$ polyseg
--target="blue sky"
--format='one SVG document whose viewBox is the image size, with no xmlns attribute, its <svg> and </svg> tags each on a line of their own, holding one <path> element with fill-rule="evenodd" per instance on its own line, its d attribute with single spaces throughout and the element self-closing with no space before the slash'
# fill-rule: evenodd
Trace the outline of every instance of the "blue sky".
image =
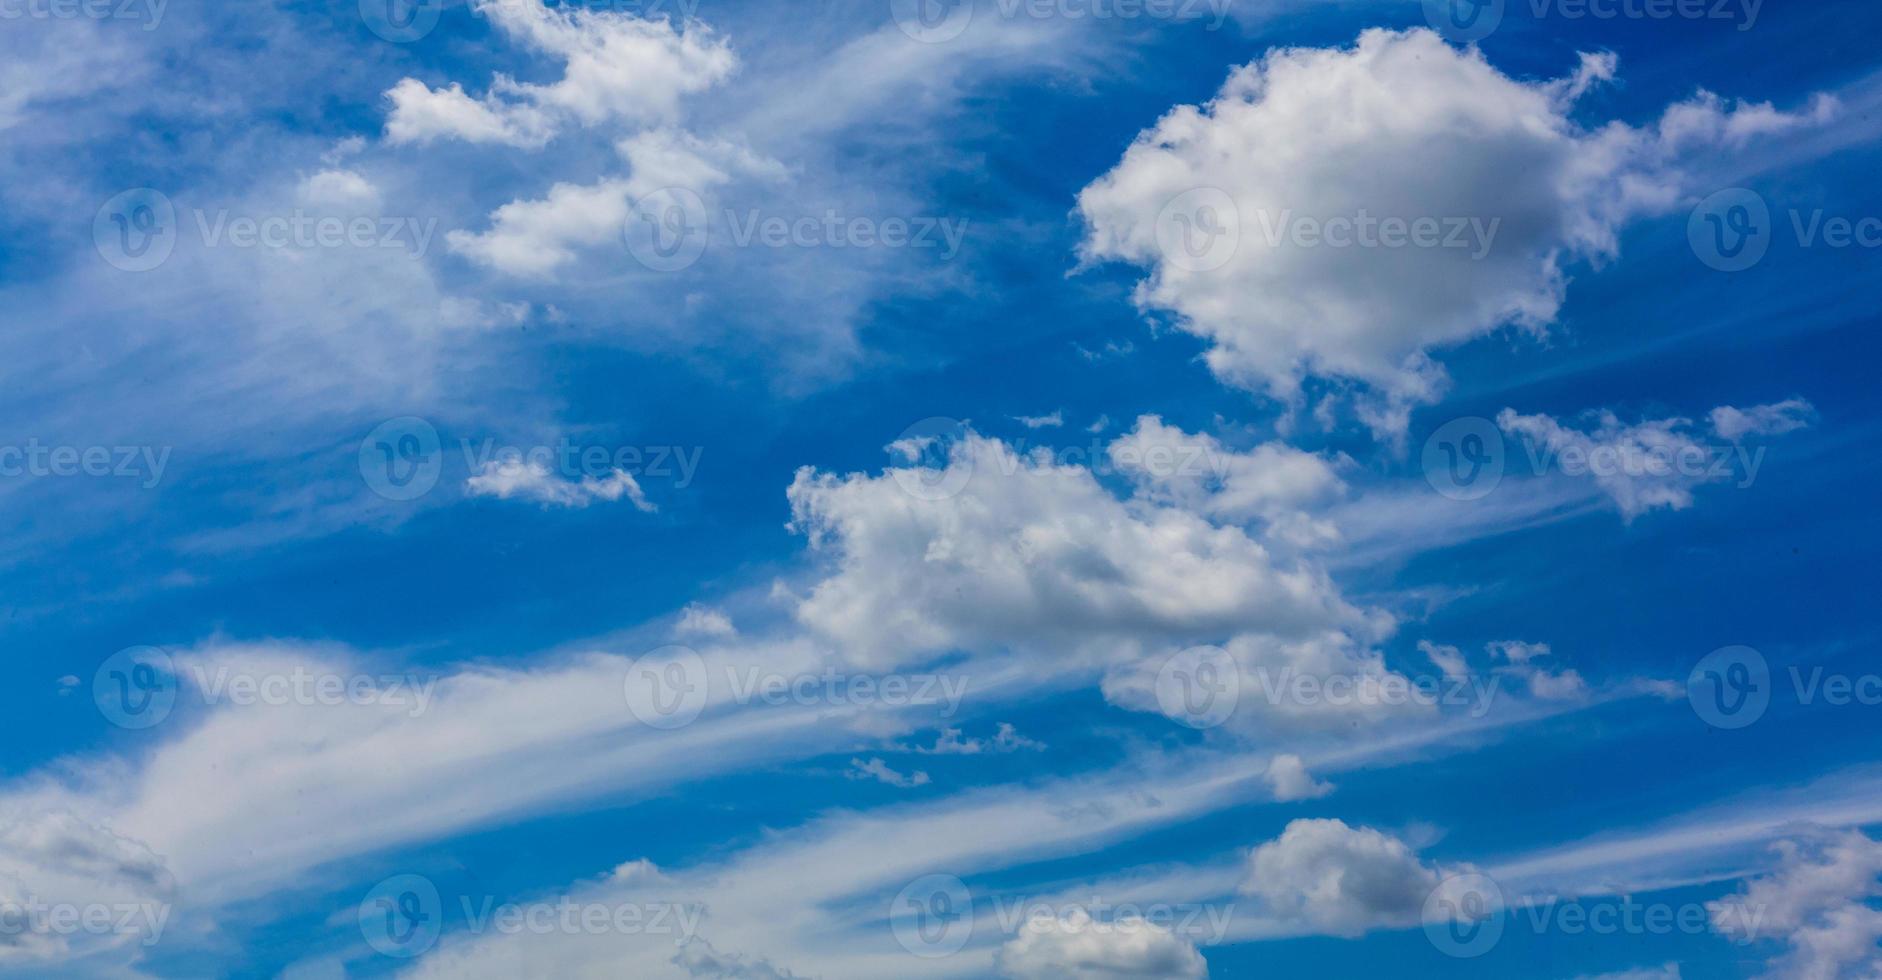
<svg viewBox="0 0 1882 980">
<path fill-rule="evenodd" d="M 1602 0 L 826 3 L 332 0 L 259 4 L 0 2 L 0 626 L 13 682 L 0 690 L 0 975 L 72 977 L 1242 977 L 1247 976 L 1860 977 L 1882 970 L 1882 671 L 1873 663 L 1878 409 L 1873 281 L 1882 234 L 1873 6 Z"/>
</svg>

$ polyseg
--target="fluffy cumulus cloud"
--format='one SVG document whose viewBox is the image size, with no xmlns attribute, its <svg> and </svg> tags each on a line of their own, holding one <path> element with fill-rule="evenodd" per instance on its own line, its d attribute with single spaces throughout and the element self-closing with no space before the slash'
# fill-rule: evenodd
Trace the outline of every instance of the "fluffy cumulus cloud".
<svg viewBox="0 0 1882 980">
<path fill-rule="evenodd" d="M 1352 827 L 1337 819 L 1301 819 L 1289 823 L 1279 838 L 1256 847 L 1248 858 L 1241 893 L 1258 901 L 1267 915 L 1314 931 L 1353 937 L 1375 928 L 1401 927 L 1417 923 L 1427 897 L 1443 878 L 1440 870 L 1422 863 L 1406 842 L 1371 828 Z"/>
<path fill-rule="evenodd" d="M 584 508 L 598 501 L 612 502 L 627 499 L 642 512 L 653 512 L 657 507 L 648 500 L 635 478 L 625 470 L 615 469 L 604 476 L 584 475 L 579 480 L 558 475 L 545 462 L 518 458 L 489 461 L 476 473 L 467 479 L 465 489 L 468 496 L 489 496 L 504 500 L 517 499 L 532 501 L 548 507 Z"/>
<path fill-rule="evenodd" d="M 1074 909 L 1059 917 L 1035 916 L 998 952 L 997 963 L 998 975 L 1009 980 L 1101 980 L 1105 978 L 1128 977 L 1143 980 L 1201 980 L 1209 975 L 1206 961 L 1190 940 L 1138 917 L 1098 922 L 1082 909 Z"/>
<path fill-rule="evenodd" d="M 1882 975 L 1882 910 L 1875 905 L 1882 896 L 1882 844 L 1853 829 L 1776 843 L 1779 867 L 1769 875 L 1751 880 L 1736 894 L 1707 904 L 1716 931 L 1742 942 L 1775 941 L 1783 943 L 1788 951 L 1771 964 L 1771 975 L 1802 980 L 1831 980 Z"/>
<path fill-rule="evenodd" d="M 1444 377 L 1427 352 L 1511 325 L 1539 332 L 1554 319 L 1564 297 L 1566 263 L 1575 257 L 1604 260 L 1617 252 L 1617 228 L 1631 216 L 1669 209 L 1682 196 L 1678 159 L 1701 149 L 1806 124 L 1833 111 L 1827 101 L 1796 117 L 1766 106 L 1731 105 L 1704 93 L 1644 129 L 1617 123 L 1589 130 L 1569 118 L 1575 98 L 1615 73 L 1611 56 L 1586 56 L 1568 79 L 1529 83 L 1501 73 L 1475 49 L 1454 49 L 1430 31 L 1368 30 L 1348 49 L 1277 49 L 1235 72 L 1207 105 L 1178 107 L 1138 137 L 1115 168 L 1080 192 L 1086 261 L 1122 260 L 1150 270 L 1135 294 L 1140 307 L 1173 313 L 1178 326 L 1209 340 L 1208 362 L 1219 377 L 1293 402 L 1306 375 L 1359 381 L 1367 390 L 1360 413 L 1380 433 L 1402 432 L 1410 406 L 1436 397 Z"/>
<path fill-rule="evenodd" d="M 473 99 L 457 82 L 438 89 L 406 77 L 385 94 L 392 106 L 386 124 L 387 140 L 398 143 L 451 139 L 535 148 L 544 145 L 565 125 L 595 126 L 610 122 L 657 123 L 672 119 L 683 96 L 712 86 L 730 75 L 738 62 L 726 43 L 695 23 L 678 28 L 665 18 L 643 18 L 628 12 L 570 7 L 550 8 L 540 0 L 476 0 L 478 6 L 507 36 L 535 52 L 564 62 L 562 78 L 550 84 L 526 83 L 498 74 L 483 97 Z"/>
<path fill-rule="evenodd" d="M 1132 430 L 1110 443 L 1107 452 L 1112 465 L 1132 479 L 1146 498 L 1237 523 L 1259 520 L 1272 524 L 1280 535 L 1294 543 L 1305 544 L 1337 538 L 1337 530 L 1311 516 L 1310 509 L 1329 500 L 1345 487 L 1331 461 L 1275 441 L 1246 452 L 1231 451 L 1209 434 L 1191 434 L 1164 423 L 1157 415 L 1140 416 Z"/>
<path fill-rule="evenodd" d="M 1008 649 L 1096 664 L 1129 659 L 1151 650 L 1249 633 L 1305 641 L 1370 619 L 1342 598 L 1325 571 L 1303 560 L 1284 560 L 1239 527 L 1217 524 L 1187 509 L 1143 499 L 1119 500 L 1084 467 L 1060 464 L 1043 451 L 1023 456 L 999 441 L 968 432 L 933 466 L 912 459 L 879 475 L 836 475 L 800 469 L 789 491 L 794 526 L 833 567 L 797 606 L 798 620 L 858 662 L 882 667 L 949 650 Z"/>
<path fill-rule="evenodd" d="M 1592 412 L 1583 427 L 1573 427 L 1547 415 L 1521 415 L 1506 407 L 1496 420 L 1504 432 L 1519 439 L 1522 459 L 1534 468 L 1590 480 L 1613 501 L 1627 521 L 1658 508 L 1680 510 L 1692 506 L 1695 488 L 1708 483 L 1732 482 L 1749 487 L 1762 463 L 1763 449 L 1749 450 L 1740 444 L 1747 436 L 1783 434 L 1807 426 L 1814 412 L 1808 402 L 1796 399 L 1744 409 L 1724 405 L 1710 412 L 1711 431 L 1727 444 L 1707 444 L 1703 429 L 1682 416 L 1627 423 L 1612 411 Z"/>
</svg>

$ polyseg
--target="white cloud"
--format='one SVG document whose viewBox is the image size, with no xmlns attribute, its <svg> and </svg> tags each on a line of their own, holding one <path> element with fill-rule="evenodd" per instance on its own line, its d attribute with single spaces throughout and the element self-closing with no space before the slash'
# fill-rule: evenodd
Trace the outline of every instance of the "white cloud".
<svg viewBox="0 0 1882 980">
<path fill-rule="evenodd" d="M 1044 744 L 1021 735 L 1011 723 L 1002 722 L 997 724 L 995 733 L 991 739 L 966 738 L 960 728 L 944 728 L 931 746 L 895 746 L 896 751 L 908 751 L 925 755 L 976 755 L 996 753 L 1002 754 L 1025 750 L 1040 750 L 1046 748 Z"/>
<path fill-rule="evenodd" d="M 951 447 L 944 467 L 902 466 L 876 476 L 799 471 L 789 491 L 794 526 L 834 568 L 797 606 L 797 619 L 859 663 L 881 666 L 955 649 L 1010 649 L 1059 659 L 1061 669 L 1136 657 L 1148 650 L 1245 632 L 1302 638 L 1369 619 L 1344 601 L 1323 571 L 1305 562 L 1283 562 L 1238 528 L 1217 526 L 1192 512 L 1147 501 L 1118 501 L 1085 468 L 1055 463 L 1043 454 L 1019 456 L 1003 443 L 971 433 Z M 931 492 L 957 487 L 951 496 Z"/>
<path fill-rule="evenodd" d="M 1101 980 L 1126 976 L 1138 980 L 1202 980 L 1208 976 L 1207 963 L 1190 940 L 1138 917 L 1096 922 L 1085 910 L 1075 908 L 1056 918 L 1037 916 L 1029 919 L 1014 938 L 1001 947 L 997 959 L 998 975 L 1009 980 Z"/>
<path fill-rule="evenodd" d="M 518 458 L 487 461 L 478 472 L 467 479 L 465 486 L 468 496 L 491 496 L 505 500 L 514 498 L 535 501 L 545 506 L 584 508 L 597 501 L 617 501 L 626 498 L 642 512 L 654 512 L 657 508 L 646 497 L 635 478 L 625 470 L 617 469 L 602 477 L 585 475 L 578 480 L 557 476 L 545 462 Z"/>
<path fill-rule="evenodd" d="M 1713 409 L 1709 414 L 1709 421 L 1714 432 L 1724 439 L 1735 442 L 1747 435 L 1769 436 L 1783 434 L 1807 427 L 1815 416 L 1815 410 L 1810 403 L 1800 398 L 1791 398 L 1780 402 L 1744 408 L 1721 406 Z"/>
<path fill-rule="evenodd" d="M 1526 683 L 1532 696 L 1543 701 L 1567 701 L 1578 700 L 1588 695 L 1588 685 L 1580 673 L 1574 669 L 1552 670 L 1537 662 L 1554 656 L 1549 644 L 1520 641 L 1494 641 L 1485 645 L 1493 659 L 1499 659 L 1505 663 L 1497 672 L 1518 677 Z"/>
<path fill-rule="evenodd" d="M 750 174 L 769 179 L 780 179 L 785 172 L 780 163 L 758 156 L 742 145 L 722 140 L 707 140 L 671 130 L 653 130 L 621 140 L 616 148 L 629 166 L 629 177 L 608 177 L 587 185 L 557 182 L 542 199 L 510 201 L 490 213 L 490 228 L 482 232 L 451 230 L 445 237 L 452 250 L 477 263 L 515 276 L 543 278 L 575 259 L 577 250 L 619 241 L 633 205 L 644 196 L 665 188 L 682 188 L 698 192 L 729 182 L 735 174 Z M 689 220 L 704 220 L 706 215 L 692 215 Z"/>
<path fill-rule="evenodd" d="M 1681 417 L 1646 419 L 1629 425 L 1611 411 L 1590 412 L 1592 428 L 1574 429 L 1547 415 L 1520 415 L 1508 407 L 1497 415 L 1497 424 L 1509 435 L 1522 437 L 1521 454 L 1539 469 L 1557 470 L 1569 476 L 1590 478 L 1614 502 L 1627 522 L 1658 508 L 1680 510 L 1691 506 L 1698 485 L 1737 480 L 1742 487 L 1754 480 L 1763 458 L 1762 450 L 1752 452 L 1736 442 L 1750 433 L 1779 434 L 1802 427 L 1807 403 L 1797 402 L 1740 410 L 1728 406 L 1714 410 L 1714 428 L 1733 445 L 1705 445 L 1692 421 Z"/>
<path fill-rule="evenodd" d="M 1775 843 L 1780 866 L 1772 874 L 1749 881 L 1739 893 L 1707 904 L 1716 931 L 1743 942 L 1781 939 L 1790 949 L 1772 965 L 1772 975 L 1807 980 L 1836 980 L 1841 977 L 1882 975 L 1882 910 L 1874 906 L 1882 896 L 1882 845 L 1856 829 Z"/>
<path fill-rule="evenodd" d="M 1232 452 L 1211 435 L 1186 433 L 1152 414 L 1139 417 L 1133 430 L 1110 443 L 1107 454 L 1114 465 L 1133 480 L 1149 499 L 1230 521 L 1262 520 L 1279 523 L 1291 540 L 1301 544 L 1338 537 L 1331 525 L 1315 521 L 1304 511 L 1312 505 L 1323 503 L 1345 488 L 1331 464 L 1321 457 L 1274 441 L 1245 452 Z"/>
<path fill-rule="evenodd" d="M 1420 640 L 1417 646 L 1448 680 L 1469 677 L 1467 660 L 1458 647 L 1447 645 L 1437 644 L 1427 640 Z"/>
<path fill-rule="evenodd" d="M 1150 269 L 1135 295 L 1140 307 L 1172 312 L 1181 328 L 1210 340 L 1207 362 L 1221 378 L 1296 403 L 1304 376 L 1350 379 L 1367 387 L 1360 414 L 1380 434 L 1402 435 L 1410 406 L 1436 398 L 1445 377 L 1427 353 L 1512 324 L 1538 333 L 1554 320 L 1565 290 L 1564 264 L 1576 257 L 1604 260 L 1617 252 L 1617 228 L 1632 216 L 1670 209 L 1681 196 L 1678 154 L 1818 119 L 1822 104 L 1801 120 L 1761 106 L 1726 107 L 1706 94 L 1674 108 L 1656 130 L 1615 123 L 1591 131 L 1570 120 L 1573 99 L 1614 73 L 1612 59 L 1585 56 L 1572 77 L 1552 82 L 1521 82 L 1490 65 L 1478 49 L 1450 47 L 1433 32 L 1367 30 L 1350 49 L 1272 49 L 1262 60 L 1237 70 L 1206 106 L 1178 106 L 1137 139 L 1114 169 L 1081 191 L 1078 207 L 1088 226 L 1082 252 L 1087 261 L 1120 260 Z M 1415 240 L 1416 225 L 1364 225 L 1387 220 L 1428 222 Z"/>
<path fill-rule="evenodd" d="M 1279 838 L 1256 847 L 1249 857 L 1241 892 L 1260 901 L 1267 912 L 1281 919 L 1295 920 L 1315 930 L 1341 936 L 1357 936 L 1375 928 L 1401 927 L 1417 923 L 1426 898 L 1443 877 L 1439 869 L 1421 863 L 1410 847 L 1396 838 L 1367 827 L 1354 828 L 1337 819 L 1303 819 L 1290 822 Z"/>
<path fill-rule="evenodd" d="M 1321 798 L 1333 792 L 1335 788 L 1332 784 L 1317 780 L 1308 772 L 1300 756 L 1292 754 L 1279 754 L 1271 760 L 1264 776 L 1271 785 L 1276 801 L 1287 802 Z"/>
<path fill-rule="evenodd" d="M 931 781 L 927 772 L 917 771 L 905 774 L 890 768 L 881 758 L 873 758 L 866 761 L 859 758 L 852 758 L 850 762 L 850 768 L 845 774 L 852 779 L 872 779 L 894 787 L 909 788 L 925 785 Z"/>
<path fill-rule="evenodd" d="M 478 0 L 481 9 L 506 35 L 534 51 L 563 61 L 563 77 L 549 85 L 519 82 L 499 73 L 482 99 L 473 99 L 455 82 L 439 90 L 407 77 L 385 94 L 392 105 L 385 130 L 391 143 L 424 142 L 449 138 L 534 148 L 544 145 L 568 122 L 590 127 L 612 122 L 656 124 L 673 120 L 682 97 L 708 88 L 731 75 L 738 62 L 727 44 L 693 21 L 678 30 L 666 18 L 643 18 L 628 12 L 567 7 L 551 9 L 539 0 Z"/>
<path fill-rule="evenodd" d="M 680 617 L 673 630 L 678 635 L 717 638 L 736 636 L 737 629 L 729 617 L 721 611 L 696 603 L 690 603 L 682 609 Z"/>
<path fill-rule="evenodd" d="M 672 961 L 685 970 L 688 976 L 705 980 L 795 980 L 799 975 L 777 967 L 765 959 L 718 952 L 708 941 L 695 938 L 685 944 Z"/>
<path fill-rule="evenodd" d="M 1064 425 L 1062 411 L 1056 410 L 1048 415 L 1036 416 L 1013 416 L 1014 421 L 1029 429 L 1054 428 Z"/>
<path fill-rule="evenodd" d="M 1678 963 L 1669 963 L 1656 967 L 1648 967 L 1596 975 L 1584 975 L 1574 980 L 1681 980 L 1681 972 Z"/>
<path fill-rule="evenodd" d="M 358 208 L 370 215 L 377 215 L 381 206 L 381 193 L 366 177 L 352 170 L 329 169 L 317 172 L 303 181 L 299 189 L 302 200 L 316 206 L 331 208 Z"/>
</svg>

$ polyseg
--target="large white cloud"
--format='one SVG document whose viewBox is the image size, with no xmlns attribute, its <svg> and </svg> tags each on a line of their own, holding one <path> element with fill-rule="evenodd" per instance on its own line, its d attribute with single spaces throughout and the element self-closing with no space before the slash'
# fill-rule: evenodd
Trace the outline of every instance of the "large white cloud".
<svg viewBox="0 0 1882 980">
<path fill-rule="evenodd" d="M 1356 936 L 1375 928 L 1400 927 L 1417 923 L 1425 900 L 1442 879 L 1442 872 L 1421 862 L 1411 847 L 1397 838 L 1367 827 L 1354 828 L 1337 819 L 1303 819 L 1290 822 L 1279 837 L 1256 848 L 1249 856 L 1241 892 L 1258 900 L 1265 912 L 1279 919 L 1296 921 L 1313 930 L 1344 936 Z"/>
<path fill-rule="evenodd" d="M 1673 108 L 1658 126 L 1585 128 L 1569 118 L 1574 99 L 1615 72 L 1613 57 L 1586 55 L 1571 78 L 1542 82 L 1519 81 L 1496 69 L 1475 49 L 1453 49 L 1432 32 L 1367 30 L 1350 49 L 1278 49 L 1233 73 L 1213 100 L 1202 106 L 1179 106 L 1135 140 L 1116 167 L 1080 192 L 1078 208 L 1088 226 L 1082 252 L 1087 261 L 1122 260 L 1150 270 L 1135 294 L 1140 307 L 1173 313 L 1179 326 L 1209 340 L 1208 364 L 1223 379 L 1293 401 L 1305 375 L 1354 380 L 1371 389 L 1361 413 L 1379 432 L 1402 431 L 1409 406 L 1436 396 L 1444 377 L 1427 352 L 1510 324 L 1538 332 L 1554 319 L 1564 297 L 1566 261 L 1615 255 L 1618 226 L 1633 215 L 1669 208 L 1681 195 L 1677 156 L 1804 123 L 1764 105 L 1728 105 L 1708 93 Z M 1820 100 L 1809 119 L 1826 116 L 1832 104 Z"/>
<path fill-rule="evenodd" d="M 1214 524 L 1196 513 L 1151 499 L 1119 500 L 1084 467 L 1058 463 L 1044 453 L 1022 456 L 1000 441 L 969 433 L 953 445 L 944 464 L 925 467 L 910 462 L 878 475 L 836 475 L 801 469 L 789 490 L 794 527 L 834 564 L 832 573 L 814 586 L 797 608 L 798 620 L 860 663 L 879 666 L 952 650 L 1011 649 L 1097 663 L 1127 659 L 1155 649 L 1251 633 L 1305 640 L 1368 620 L 1366 615 L 1345 601 L 1324 571 L 1303 560 L 1284 561 L 1239 527 Z"/>
<path fill-rule="evenodd" d="M 1100 980 L 1127 976 L 1139 980 L 1202 980 L 1208 976 L 1207 963 L 1190 940 L 1138 917 L 1098 922 L 1082 909 L 1074 909 L 1056 918 L 1036 917 L 1028 920 L 1017 935 L 1001 948 L 996 961 L 1001 976 L 1010 980 Z"/>
</svg>

